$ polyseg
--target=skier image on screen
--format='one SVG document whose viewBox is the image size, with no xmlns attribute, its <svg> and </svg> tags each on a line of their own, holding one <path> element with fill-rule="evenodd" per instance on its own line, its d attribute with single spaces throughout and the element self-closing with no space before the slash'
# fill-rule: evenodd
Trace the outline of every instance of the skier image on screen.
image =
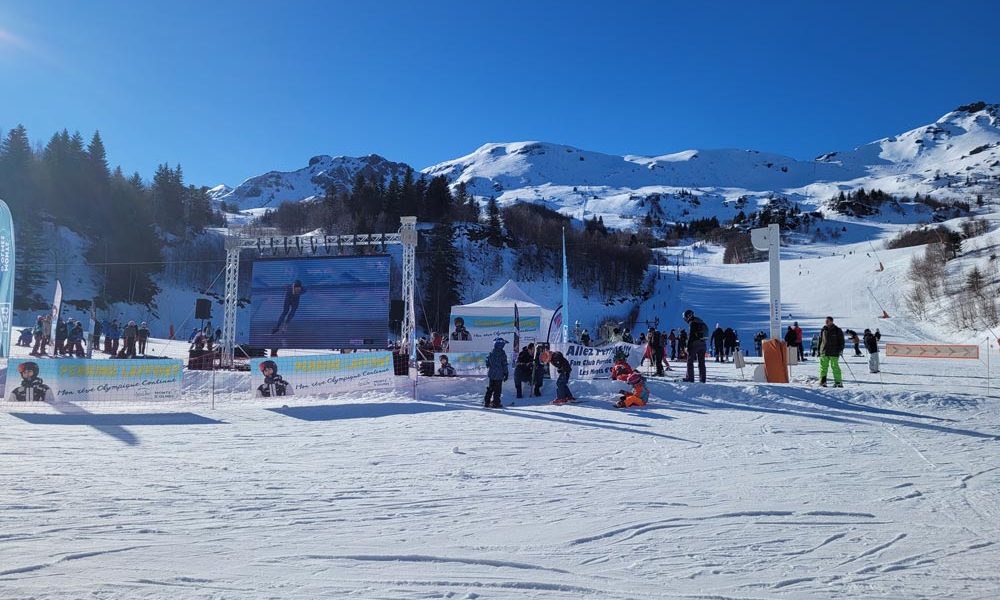
<svg viewBox="0 0 1000 600">
<path fill-rule="evenodd" d="M 266 397 L 289 396 L 294 395 L 294 391 L 293 386 L 279 375 L 277 365 L 275 361 L 269 360 L 261 362 L 259 366 L 260 370 L 264 377 L 264 382 L 257 387 L 256 397 Z"/>
<path fill-rule="evenodd" d="M 272 334 L 285 330 L 294 317 L 299 306 L 300 299 L 306 291 L 300 280 L 295 280 L 287 289 L 284 299 L 283 310 L 276 324 L 272 330 Z"/>
<path fill-rule="evenodd" d="M 11 392 L 8 400 L 18 402 L 31 402 L 33 401 L 54 403 L 54 396 L 51 387 L 45 384 L 39 376 L 39 367 L 37 363 L 32 361 L 27 361 L 18 365 L 18 370 L 22 378 L 20 385 L 14 388 Z"/>
</svg>

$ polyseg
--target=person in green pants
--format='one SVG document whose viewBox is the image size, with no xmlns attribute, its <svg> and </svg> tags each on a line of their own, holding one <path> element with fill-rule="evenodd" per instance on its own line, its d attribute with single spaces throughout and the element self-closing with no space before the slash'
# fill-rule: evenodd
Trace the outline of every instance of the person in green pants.
<svg viewBox="0 0 1000 600">
<path fill-rule="evenodd" d="M 833 317 L 827 316 L 825 320 L 825 325 L 821 330 L 819 343 L 820 357 L 820 386 L 827 387 L 827 369 L 832 369 L 834 380 L 834 387 L 843 387 L 841 370 L 839 364 L 839 358 L 844 349 L 845 341 L 844 333 L 834 322 Z"/>
</svg>

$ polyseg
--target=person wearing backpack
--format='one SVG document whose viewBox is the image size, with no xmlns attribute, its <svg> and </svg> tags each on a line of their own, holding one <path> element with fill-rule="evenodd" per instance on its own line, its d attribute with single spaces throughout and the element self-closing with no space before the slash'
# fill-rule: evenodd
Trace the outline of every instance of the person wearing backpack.
<svg viewBox="0 0 1000 600">
<path fill-rule="evenodd" d="M 687 309 L 683 314 L 684 321 L 688 324 L 689 333 L 687 343 L 687 374 L 684 382 L 694 382 L 694 364 L 697 359 L 699 372 L 699 379 L 701 383 L 706 383 L 706 367 L 705 363 L 706 341 L 708 334 L 708 327 L 703 320 L 696 316 L 692 309 Z"/>
</svg>

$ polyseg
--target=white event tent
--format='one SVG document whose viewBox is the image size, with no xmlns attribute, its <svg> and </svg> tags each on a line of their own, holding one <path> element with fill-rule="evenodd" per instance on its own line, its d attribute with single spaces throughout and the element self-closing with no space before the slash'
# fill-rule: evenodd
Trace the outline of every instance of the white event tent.
<svg viewBox="0 0 1000 600">
<path fill-rule="evenodd" d="M 487 297 L 472 303 L 452 307 L 449 334 L 449 352 L 479 352 L 492 350 L 495 338 L 502 337 L 512 344 L 515 331 L 515 304 L 517 309 L 521 345 L 540 340 L 545 341 L 554 311 L 543 307 L 522 290 L 514 281 L 508 280 L 503 286 Z M 463 324 L 467 335 L 461 333 L 461 329 L 456 326 L 456 320 Z"/>
</svg>

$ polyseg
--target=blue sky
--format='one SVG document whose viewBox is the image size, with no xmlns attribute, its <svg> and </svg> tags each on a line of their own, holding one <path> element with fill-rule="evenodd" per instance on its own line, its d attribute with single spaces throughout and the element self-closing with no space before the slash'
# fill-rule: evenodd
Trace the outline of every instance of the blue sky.
<svg viewBox="0 0 1000 600">
<path fill-rule="evenodd" d="M 977 99 L 1000 103 L 1000 2 L 854 1 L 749 2 L 671 1 L 559 2 L 546 0 L 383 2 L 298 1 L 0 1 L 0 129 L 24 123 L 33 140 L 45 141 L 56 129 L 101 130 L 114 163 L 149 177 L 158 162 L 182 163 L 189 183 L 236 183 L 267 170 L 300 168 L 315 154 L 379 154 L 420 168 L 470 152 L 484 142 L 538 139 L 611 153 L 659 154 L 691 148 L 750 147 L 808 159 L 826 151 L 849 148 L 930 122 L 957 106 Z"/>
</svg>

